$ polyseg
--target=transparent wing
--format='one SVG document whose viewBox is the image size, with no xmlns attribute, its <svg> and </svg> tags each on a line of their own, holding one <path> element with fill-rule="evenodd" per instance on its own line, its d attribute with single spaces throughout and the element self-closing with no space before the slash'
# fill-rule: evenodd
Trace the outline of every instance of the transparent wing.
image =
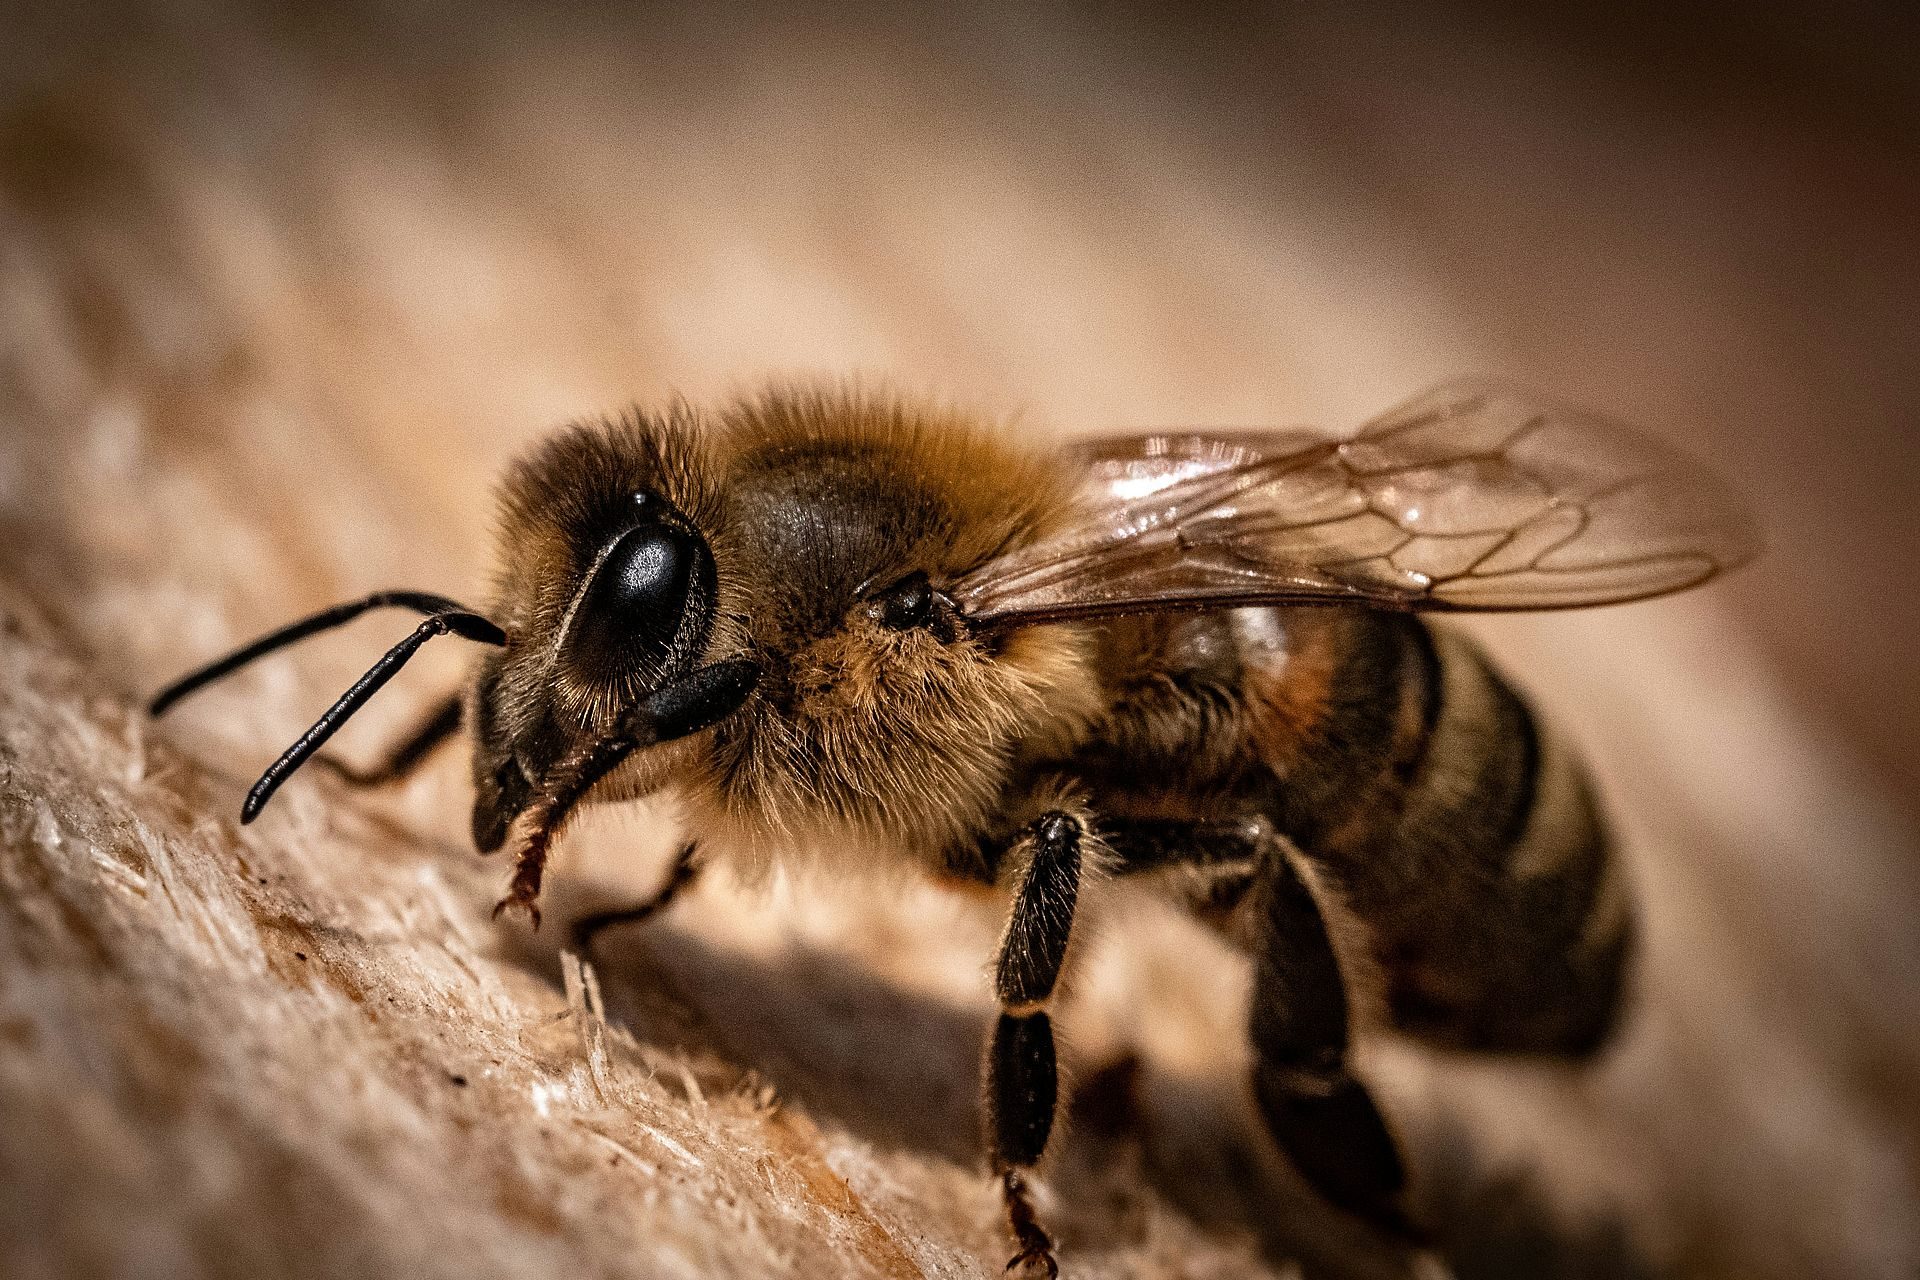
<svg viewBox="0 0 1920 1280">
<path fill-rule="evenodd" d="M 1636 600 L 1692 587 L 1750 558 L 1759 546 L 1754 524 L 1731 493 L 1697 463 L 1628 428 L 1488 383 L 1453 383 L 1423 394 L 1341 442 L 1301 432 L 1173 434 L 1097 439 L 1070 448 L 1065 457 L 1085 473 L 1081 524 L 1047 542 L 997 558 L 954 583 L 951 593 L 968 617 L 985 626 L 1148 611 L 1339 601 L 1410 610 L 1539 610 Z"/>
</svg>

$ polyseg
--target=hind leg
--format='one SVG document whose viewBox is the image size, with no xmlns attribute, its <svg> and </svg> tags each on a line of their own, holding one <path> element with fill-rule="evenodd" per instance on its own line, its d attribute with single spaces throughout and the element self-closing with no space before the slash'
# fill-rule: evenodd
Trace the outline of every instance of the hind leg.
<svg viewBox="0 0 1920 1280">
<path fill-rule="evenodd" d="M 1316 1191 L 1332 1205 L 1360 1217 L 1398 1239 L 1414 1244 L 1421 1237 L 1403 1209 L 1404 1167 L 1395 1142 L 1368 1090 L 1348 1070 L 1349 1016 L 1346 989 L 1317 903 L 1286 857 L 1276 850 L 1264 858 L 1248 902 L 1253 958 L 1252 1040 L 1255 1051 L 1254 1086 L 1261 1113 L 1277 1144 Z"/>
<path fill-rule="evenodd" d="M 1368 1091 L 1348 1070 L 1349 1016 L 1346 988 L 1317 903 L 1286 855 L 1270 824 L 1256 815 L 1215 821 L 1111 819 L 1103 832 L 1123 874 L 1183 865 L 1203 873 L 1201 894 L 1192 905 L 1202 912 L 1243 912 L 1245 936 L 1254 964 L 1250 1031 L 1255 1052 L 1254 1089 L 1262 1116 L 1277 1144 L 1322 1198 L 1410 1243 L 1419 1237 L 1400 1205 L 1405 1175 L 1396 1145 Z"/>
</svg>

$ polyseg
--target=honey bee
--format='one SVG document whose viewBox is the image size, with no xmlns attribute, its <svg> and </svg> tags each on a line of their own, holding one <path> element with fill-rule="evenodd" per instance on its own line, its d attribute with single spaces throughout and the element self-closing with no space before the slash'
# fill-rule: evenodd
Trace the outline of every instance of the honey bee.
<svg viewBox="0 0 1920 1280">
<path fill-rule="evenodd" d="M 1559 609 L 1641 599 L 1695 586 L 1751 557 L 1757 540 L 1737 501 L 1697 466 L 1629 430 L 1489 384 L 1454 384 L 1416 398 L 1341 440 L 1298 432 L 1191 432 L 1108 437 L 1043 450 L 954 414 L 850 389 L 779 389 L 705 415 L 685 406 L 564 428 L 518 462 L 503 482 L 498 584 L 486 615 L 426 592 L 382 592 L 290 625 L 179 681 L 153 699 L 153 712 L 270 651 L 383 606 L 426 616 L 269 769 L 245 799 L 243 822 L 432 636 L 451 633 L 486 646 L 467 688 L 362 781 L 401 777 L 464 722 L 472 730 L 473 840 L 489 852 L 517 837 L 512 884 L 498 907 L 536 912 L 549 847 L 577 806 L 677 791 L 692 835 L 658 898 L 588 926 L 645 916 L 690 880 L 709 851 L 760 865 L 795 853 L 852 862 L 893 859 L 1006 889 L 1012 901 L 992 973 L 999 1011 L 984 1058 L 985 1144 L 1022 1265 L 1057 1274 L 1053 1243 L 1033 1212 L 1027 1180 L 1046 1149 L 1058 1099 L 1050 1003 L 1071 954 L 1076 903 L 1088 880 L 1177 868 L 1195 906 L 1228 926 L 1252 957 L 1253 1094 L 1274 1141 L 1325 1200 L 1404 1241 L 1418 1241 L 1396 1139 L 1348 1057 L 1353 1024 L 1365 1014 L 1425 1041 L 1489 1052 L 1584 1057 L 1603 1044 L 1620 1008 L 1633 937 L 1631 898 L 1583 769 L 1467 638 L 1423 619 L 1431 611 Z"/>
</svg>

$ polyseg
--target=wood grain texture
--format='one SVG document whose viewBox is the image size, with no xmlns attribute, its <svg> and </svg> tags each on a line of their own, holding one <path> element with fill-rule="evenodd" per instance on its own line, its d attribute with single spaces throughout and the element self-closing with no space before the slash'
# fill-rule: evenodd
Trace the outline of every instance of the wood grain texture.
<svg viewBox="0 0 1920 1280">
<path fill-rule="evenodd" d="M 302 9 L 215 3 L 10 9 L 0 59 L 0 1271 L 10 1276 L 983 1276 L 1006 1256 L 974 1098 L 995 909 L 928 886 L 699 887 L 648 931 L 611 935 L 592 980 L 540 940 L 487 926 L 504 871 L 468 851 L 460 762 L 380 798 L 304 774 L 244 833 L 233 821 L 245 783 L 398 633 L 371 619 L 201 695 L 156 729 L 134 709 L 179 670 L 292 616 L 382 586 L 480 594 L 494 480 L 506 458 L 561 420 L 679 393 L 705 400 L 780 373 L 860 373 L 1052 433 L 1205 424 L 1350 426 L 1432 382 L 1496 374 L 1633 422 L 1715 460 L 1760 507 L 1771 547 L 1761 565 L 1695 596 L 1600 613 L 1490 621 L 1475 632 L 1597 767 L 1646 919 L 1639 1003 L 1620 1048 L 1587 1072 L 1452 1057 L 1376 1039 L 1361 1054 L 1465 1275 L 1893 1276 L 1920 1265 L 1919 686 L 1911 667 L 1919 267 L 1904 18 L 1539 18 L 1501 7 L 1313 7 L 1202 24 L 1134 12 L 876 9 L 813 19 L 533 6 Z M 1089 959 L 1057 1012 L 1074 1115 L 1047 1183 L 1068 1276 L 1394 1275 L 1394 1263 L 1312 1208 L 1262 1144 L 1245 1085 L 1245 965 L 1166 910 L 1112 893 L 1085 903 Z M 637 810 L 584 821 L 556 864 L 550 917 L 640 895 L 671 857 L 671 814 Z M 362 760 L 459 678 L 460 653 L 425 654 L 341 740 Z"/>
</svg>

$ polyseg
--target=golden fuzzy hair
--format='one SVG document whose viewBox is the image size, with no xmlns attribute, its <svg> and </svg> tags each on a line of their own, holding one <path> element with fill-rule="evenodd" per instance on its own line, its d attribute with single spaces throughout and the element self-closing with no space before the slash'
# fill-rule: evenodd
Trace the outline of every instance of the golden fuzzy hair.
<svg viewBox="0 0 1920 1280">
<path fill-rule="evenodd" d="M 776 854 L 885 846 L 935 858 L 987 830 L 1011 768 L 1023 753 L 1060 751 L 1082 737 L 1099 707 L 1086 635 L 1068 626 L 944 640 L 925 630 L 893 631 L 855 607 L 862 593 L 921 571 L 936 588 L 995 556 L 1043 537 L 1066 521 L 1073 495 L 1052 460 L 962 415 L 847 386 L 774 388 L 705 415 L 685 405 L 565 428 L 514 467 L 503 484 L 496 614 L 513 638 L 488 675 L 500 704 L 492 722 L 509 735 L 592 730 L 645 691 L 646 671 L 605 682 L 568 669 L 555 642 L 595 560 L 636 489 L 652 488 L 679 508 L 708 541 L 717 567 L 718 595 L 706 661 L 748 651 L 763 664 L 761 684 L 742 711 L 694 745 L 643 753 L 594 794 L 607 801 L 679 782 L 693 827 L 762 867 Z"/>
</svg>

